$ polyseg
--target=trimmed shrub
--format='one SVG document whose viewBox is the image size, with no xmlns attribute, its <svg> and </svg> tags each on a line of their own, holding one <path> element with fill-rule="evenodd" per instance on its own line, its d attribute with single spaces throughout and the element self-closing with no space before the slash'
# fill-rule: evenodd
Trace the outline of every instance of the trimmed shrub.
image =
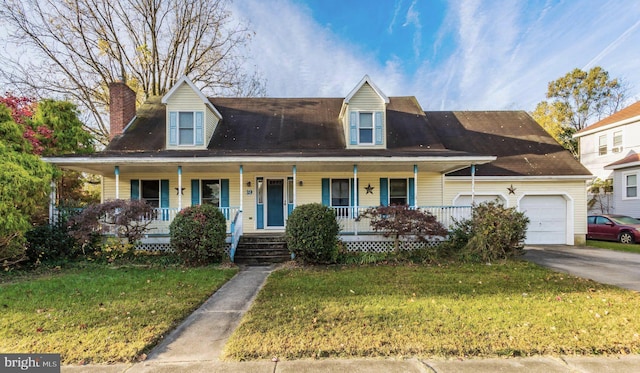
<svg viewBox="0 0 640 373">
<path fill-rule="evenodd" d="M 76 240 L 70 235 L 66 224 L 61 224 L 51 225 L 47 225 L 36 226 L 25 234 L 27 243 L 25 252 L 29 261 L 34 264 L 45 263 L 57 263 L 76 258 L 80 252 Z"/>
<path fill-rule="evenodd" d="M 222 261 L 224 253 L 226 234 L 226 220 L 222 212 L 215 206 L 208 204 L 188 207 L 182 210 L 170 224 L 170 240 L 171 246 L 186 265 L 204 265 L 212 263 L 218 263 Z"/>
<path fill-rule="evenodd" d="M 288 218 L 286 228 L 286 239 L 289 250 L 301 261 L 309 263 L 331 263 L 335 262 L 338 254 L 338 240 L 339 226 L 336 219 L 334 211 L 330 208 L 317 203 L 314 203 L 297 206 Z"/>
<path fill-rule="evenodd" d="M 479 262 L 489 262 L 513 257 L 523 253 L 524 241 L 529 220 L 523 212 L 519 212 L 514 208 L 505 208 L 502 204 L 492 201 L 474 206 L 471 218 L 457 222 L 449 236 L 449 240 L 443 247 L 446 251 L 464 261 Z"/>
</svg>

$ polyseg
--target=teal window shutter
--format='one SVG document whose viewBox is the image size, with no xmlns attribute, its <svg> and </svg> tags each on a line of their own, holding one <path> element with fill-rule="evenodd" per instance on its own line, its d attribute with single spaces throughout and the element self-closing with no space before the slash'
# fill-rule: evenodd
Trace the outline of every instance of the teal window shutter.
<svg viewBox="0 0 640 373">
<path fill-rule="evenodd" d="M 192 179 L 191 182 L 191 206 L 195 206 L 200 204 L 200 180 L 198 179 Z"/>
<path fill-rule="evenodd" d="M 330 200 L 330 179 L 326 178 L 322 178 L 322 205 L 326 206 L 330 206 L 331 205 Z"/>
<path fill-rule="evenodd" d="M 230 218 L 230 212 L 229 208 L 230 204 L 229 189 L 229 179 L 223 179 L 220 181 L 221 185 L 220 184 L 221 188 L 220 206 L 225 217 L 228 221 Z"/>
<path fill-rule="evenodd" d="M 389 193 L 388 186 L 388 178 L 380 178 L 380 205 L 383 206 L 388 206 L 389 204 L 389 196 L 388 191 Z"/>
<path fill-rule="evenodd" d="M 168 210 L 169 206 L 169 180 L 163 179 L 160 183 L 160 206 L 162 210 L 162 221 L 169 221 L 169 214 Z"/>
<path fill-rule="evenodd" d="M 374 125 L 375 127 L 375 144 L 378 145 L 382 145 L 383 143 L 383 113 L 379 111 L 375 113 L 375 121 Z"/>
<path fill-rule="evenodd" d="M 169 115 L 169 145 L 177 145 L 177 112 L 170 112 Z"/>
<path fill-rule="evenodd" d="M 222 179 L 221 182 L 221 194 L 220 203 L 221 207 L 228 207 L 230 206 L 229 187 L 229 179 Z"/>
<path fill-rule="evenodd" d="M 139 186 L 139 180 L 132 180 L 130 181 L 131 187 L 131 200 L 136 200 L 140 199 Z"/>
<path fill-rule="evenodd" d="M 408 194 L 409 192 L 408 201 L 408 205 L 411 207 L 415 205 L 415 179 L 413 178 L 409 178 L 408 181 L 408 190 L 409 188 Z"/>
<path fill-rule="evenodd" d="M 203 116 L 203 112 L 195 112 L 195 145 L 203 145 L 204 143 L 204 137 Z"/>
<path fill-rule="evenodd" d="M 349 135 L 350 139 L 349 141 L 350 145 L 356 145 L 357 143 L 357 117 L 358 113 L 354 111 L 352 111 L 351 113 L 350 111 L 349 130 Z"/>
</svg>

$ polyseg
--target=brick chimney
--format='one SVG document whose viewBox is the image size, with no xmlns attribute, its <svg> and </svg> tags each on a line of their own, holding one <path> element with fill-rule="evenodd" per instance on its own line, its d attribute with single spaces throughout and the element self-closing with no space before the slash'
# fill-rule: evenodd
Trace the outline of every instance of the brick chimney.
<svg viewBox="0 0 640 373">
<path fill-rule="evenodd" d="M 122 81 L 109 83 L 110 105 L 110 129 L 109 140 L 122 133 L 124 129 L 134 117 L 136 113 L 136 93 Z"/>
</svg>

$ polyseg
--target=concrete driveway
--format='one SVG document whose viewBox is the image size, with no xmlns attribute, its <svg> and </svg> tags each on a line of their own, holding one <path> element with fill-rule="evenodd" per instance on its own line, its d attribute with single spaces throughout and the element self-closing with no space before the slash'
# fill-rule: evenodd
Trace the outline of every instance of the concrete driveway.
<svg viewBox="0 0 640 373">
<path fill-rule="evenodd" d="M 613 285 L 631 290 L 640 291 L 640 254 L 622 252 L 589 247 L 554 245 L 534 245 L 525 247 L 524 259 L 560 272 L 568 273 L 579 277 L 591 279 L 600 283 Z"/>
</svg>

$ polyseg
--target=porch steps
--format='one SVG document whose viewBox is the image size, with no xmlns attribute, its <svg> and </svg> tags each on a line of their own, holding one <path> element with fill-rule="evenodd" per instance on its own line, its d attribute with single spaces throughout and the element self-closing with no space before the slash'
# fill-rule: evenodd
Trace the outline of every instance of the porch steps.
<svg viewBox="0 0 640 373">
<path fill-rule="evenodd" d="M 291 259 L 291 255 L 287 248 L 284 234 L 280 233 L 266 233 L 264 234 L 244 234 L 240 239 L 234 257 L 234 263 L 241 265 L 256 265 L 286 262 Z"/>
</svg>

